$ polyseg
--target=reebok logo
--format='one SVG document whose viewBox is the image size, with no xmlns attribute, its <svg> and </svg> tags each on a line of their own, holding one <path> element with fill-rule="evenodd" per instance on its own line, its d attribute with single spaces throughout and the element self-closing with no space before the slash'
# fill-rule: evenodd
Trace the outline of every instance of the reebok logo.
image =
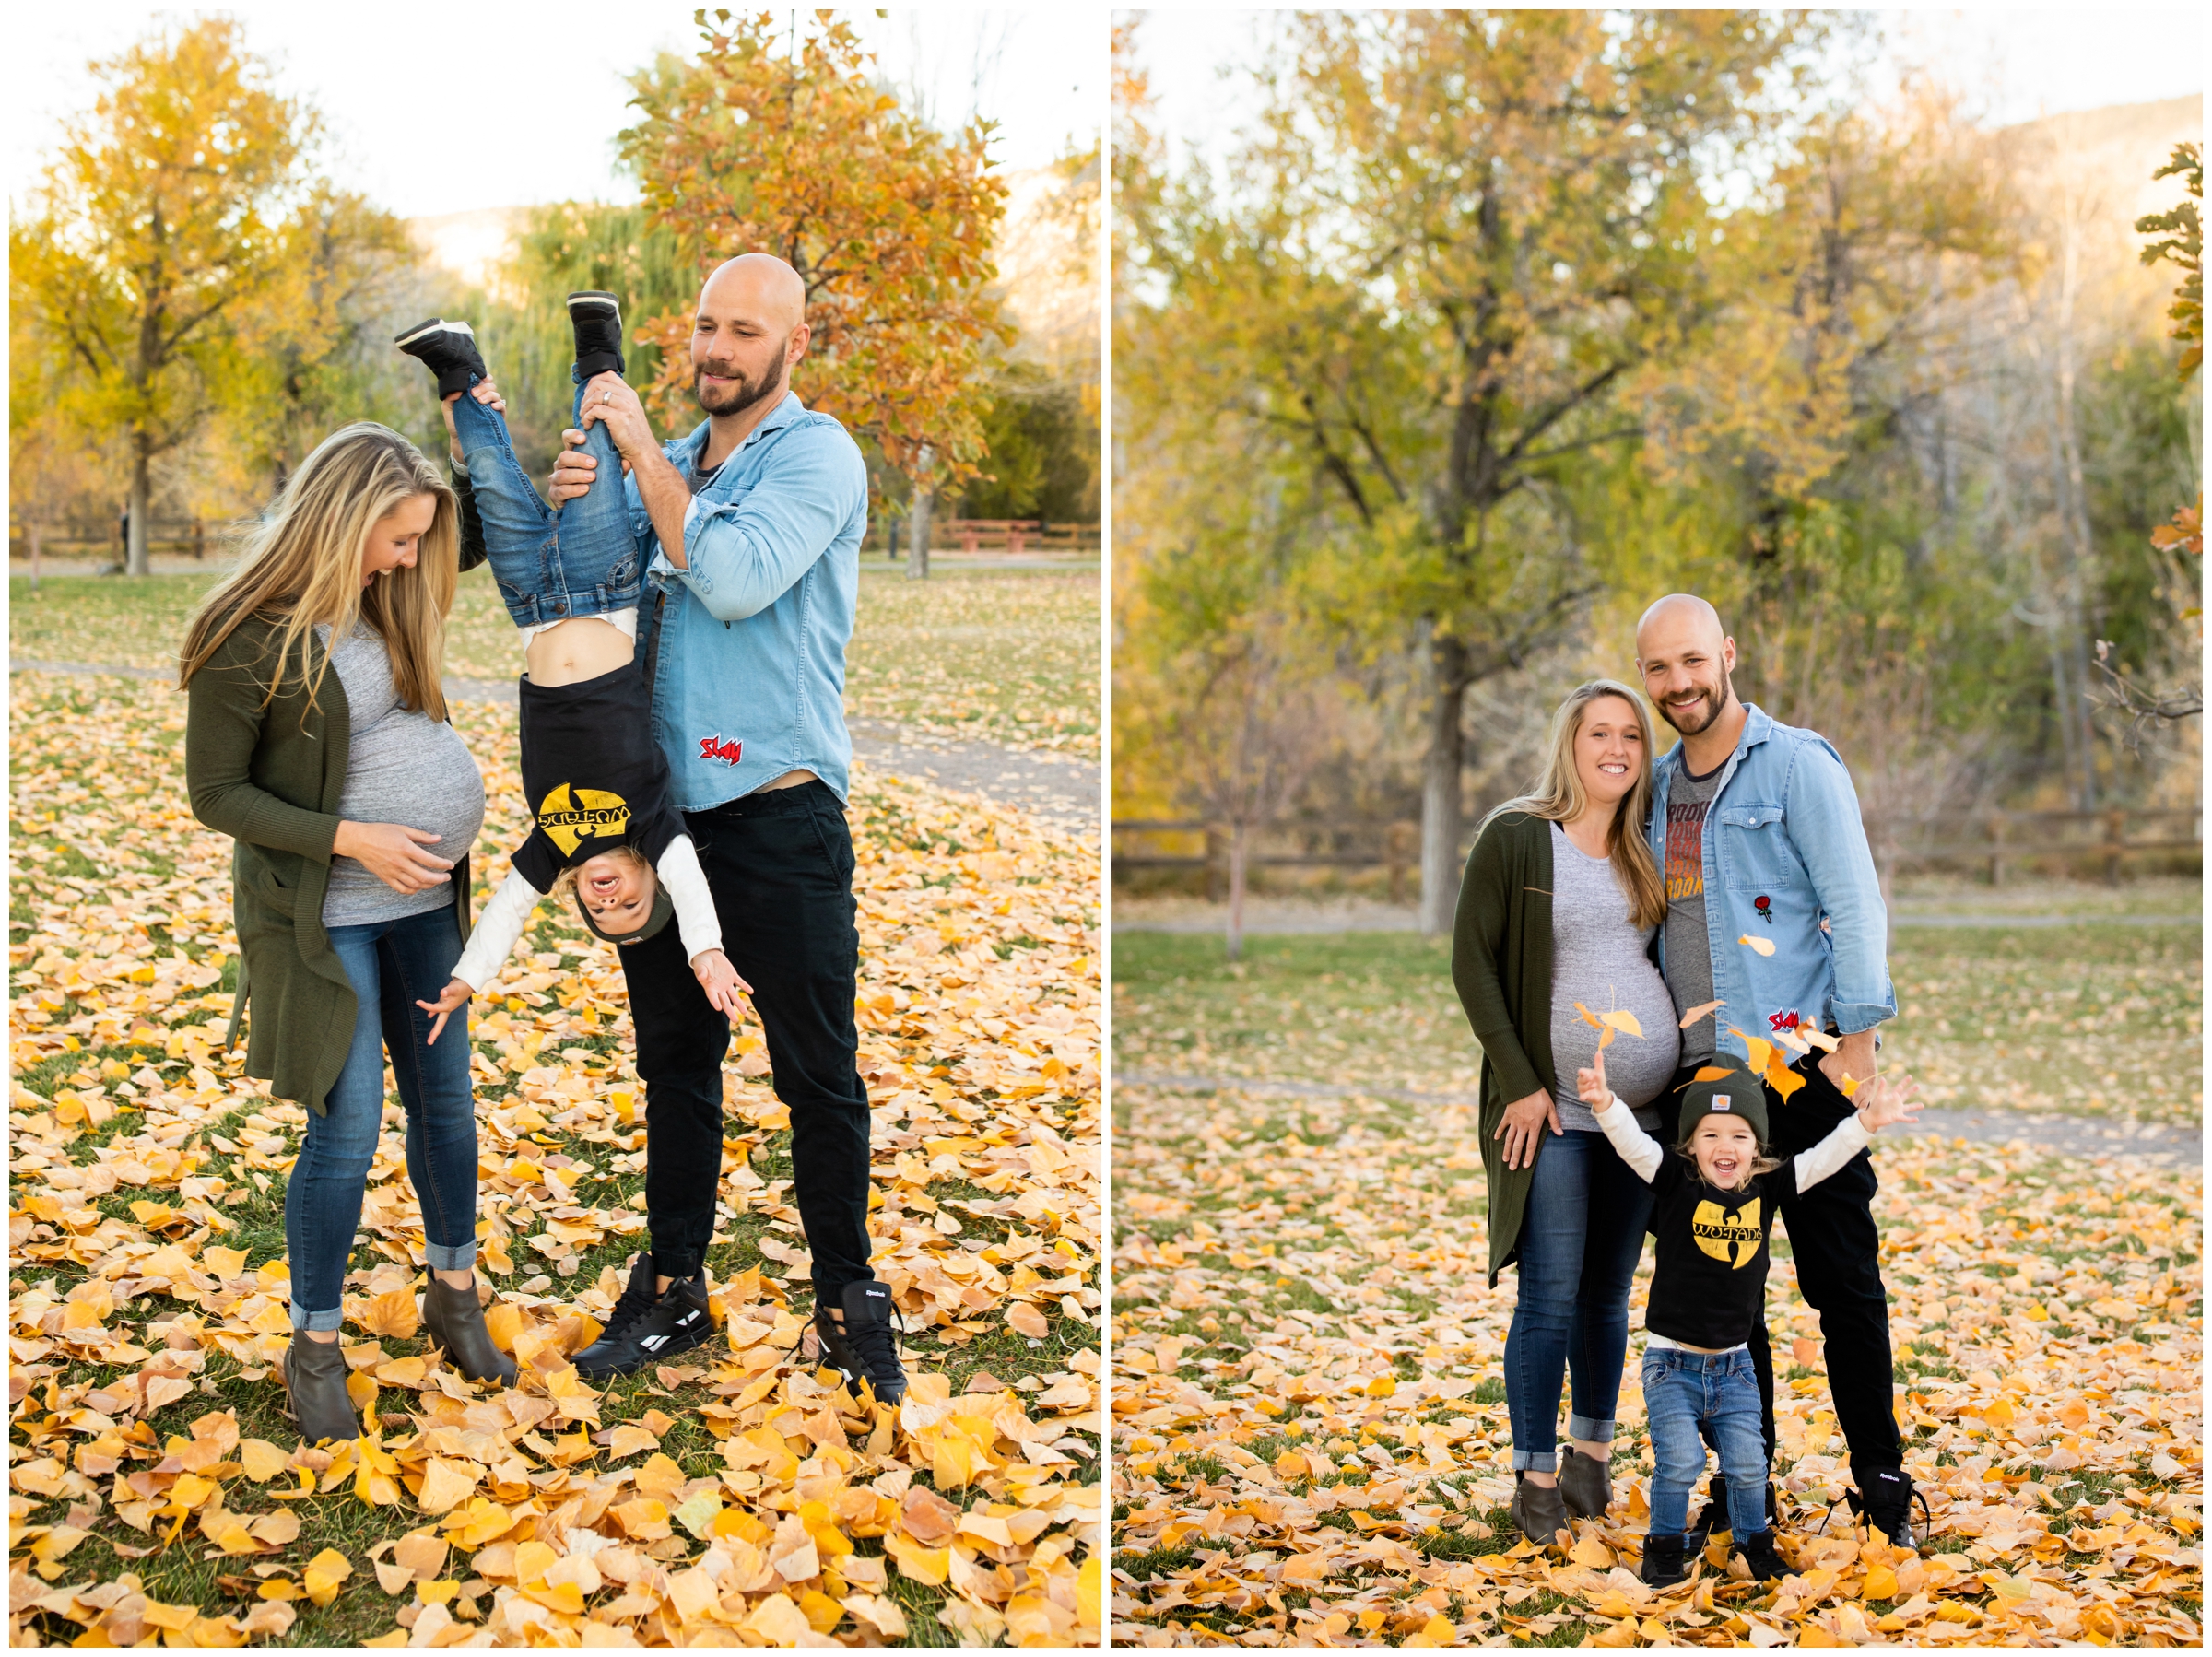
<svg viewBox="0 0 2212 1657">
<path fill-rule="evenodd" d="M 701 759 L 718 760 L 733 766 L 739 764 L 742 757 L 742 741 L 726 741 L 718 734 L 700 739 L 700 756 Z"/>
<path fill-rule="evenodd" d="M 639 1345 L 648 1351 L 656 1351 L 670 1338 L 665 1334 L 657 1334 L 641 1338 Z"/>
</svg>

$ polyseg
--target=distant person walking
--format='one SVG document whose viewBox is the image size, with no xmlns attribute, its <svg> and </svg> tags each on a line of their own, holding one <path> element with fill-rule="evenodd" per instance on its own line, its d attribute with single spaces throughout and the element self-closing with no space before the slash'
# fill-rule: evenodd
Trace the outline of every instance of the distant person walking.
<svg viewBox="0 0 2212 1657">
<path fill-rule="evenodd" d="M 1666 905 L 1645 835 L 1653 734 L 1642 702 L 1628 686 L 1602 678 L 1579 687 L 1555 712 L 1545 770 L 1534 792 L 1499 806 L 1481 827 L 1462 884 L 1453 948 L 1453 981 L 1482 1052 L 1480 1139 L 1488 1189 L 1489 1283 L 1517 1260 L 1518 1287 L 1503 1364 L 1512 1436 L 1513 1521 L 1533 1542 L 1548 1546 L 1572 1516 L 1603 1516 L 1610 1502 L 1609 1457 L 1628 1334 L 1627 1298 L 1653 1205 L 1652 1186 L 1622 1159 L 1575 1087 L 1613 1029 L 1593 1021 L 1618 1013 L 1641 1035 L 1613 1046 L 1611 1086 L 1648 1132 L 1661 1129 L 1655 1104 L 1676 1068 L 1677 1035 L 1670 998 L 1649 950 Z M 1562 1465 L 1557 1440 L 1563 1379 L 1572 1377 L 1568 1450 Z"/>
<path fill-rule="evenodd" d="M 411 443 L 383 427 L 360 423 L 334 433 L 305 460 L 252 536 L 237 573 L 210 593 L 187 629 L 180 676 L 189 697 L 185 771 L 197 819 L 235 840 L 233 902 L 241 955 L 237 1020 L 252 1005 L 246 1070 L 310 1111 L 285 1198 L 293 1337 L 282 1368 L 292 1413 L 307 1442 L 359 1433 L 339 1344 L 343 1287 L 382 1119 L 387 1053 L 406 1117 L 406 1158 L 426 1232 L 425 1326 L 465 1376 L 512 1382 L 517 1369 L 489 1340 L 475 1281 L 477 1146 L 466 1039 L 430 1045 L 431 1018 L 415 1005 L 446 985 L 467 930 L 468 852 L 481 827 L 485 795 L 477 768 L 448 721 L 441 686 L 444 632 L 457 578 L 456 497 Z"/>
<path fill-rule="evenodd" d="M 1768 1085 L 1772 1155 L 1786 1159 L 1811 1150 L 1856 1111 L 1841 1085 L 1875 1076 L 1877 1028 L 1898 1010 L 1886 966 L 1887 916 L 1850 774 L 1833 746 L 1816 733 L 1785 726 L 1735 694 L 1735 648 L 1710 603 L 1677 593 L 1654 602 L 1638 625 L 1637 661 L 1650 702 L 1681 738 L 1655 765 L 1649 831 L 1650 852 L 1664 870 L 1667 900 L 1660 961 L 1678 1015 L 1717 1001 L 1719 1014 L 1691 1020 L 1684 1034 L 1677 1090 L 1717 1055 L 1747 1060 L 1744 1037 L 1807 1030 L 1829 1039 L 1834 1049 L 1790 1066 L 1804 1085 L 1786 1097 Z M 1856 1484 L 1850 1501 L 1898 1546 L 1912 1546 L 1908 1510 L 1913 1492 L 1895 1417 L 1888 1302 L 1871 1205 L 1877 1187 L 1870 1158 L 1863 1148 L 1820 1183 L 1782 1197 L 1779 1208 L 1803 1296 L 1820 1316 L 1830 1386 Z M 1759 1383 L 1768 1461 L 1775 1450 L 1772 1358 L 1763 1317 L 1747 1343 Z M 1716 1475 L 1707 1505 L 1691 1530 L 1691 1546 L 1728 1522 L 1724 1478 Z M 1738 943 L 1746 935 L 1771 946 L 1764 952 Z"/>
</svg>

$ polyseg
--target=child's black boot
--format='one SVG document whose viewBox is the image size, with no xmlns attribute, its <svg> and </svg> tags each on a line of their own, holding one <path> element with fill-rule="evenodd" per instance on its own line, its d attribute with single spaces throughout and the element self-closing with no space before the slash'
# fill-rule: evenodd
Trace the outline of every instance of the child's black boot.
<svg viewBox="0 0 2212 1657">
<path fill-rule="evenodd" d="M 1646 1535 L 1643 1557 L 1640 1572 L 1642 1582 L 1653 1589 L 1662 1589 L 1687 1580 L 1685 1538 L 1682 1534 L 1662 1535 L 1652 1534 Z"/>
<path fill-rule="evenodd" d="M 622 328 L 618 297 L 608 292 L 582 291 L 569 294 L 567 306 L 573 328 L 576 369 L 584 382 L 602 372 L 624 373 L 625 365 L 621 351 Z"/>
<path fill-rule="evenodd" d="M 1737 1539 L 1736 1546 L 1746 1564 L 1752 1581 L 1760 1583 L 1781 1580 L 1788 1569 L 1776 1551 L 1774 1530 L 1769 1529 Z"/>
<path fill-rule="evenodd" d="M 473 379 L 488 379 L 488 373 L 480 355 L 471 328 L 467 323 L 433 318 L 395 337 L 397 349 L 419 359 L 437 375 L 437 393 L 441 400 L 469 389 Z"/>
</svg>

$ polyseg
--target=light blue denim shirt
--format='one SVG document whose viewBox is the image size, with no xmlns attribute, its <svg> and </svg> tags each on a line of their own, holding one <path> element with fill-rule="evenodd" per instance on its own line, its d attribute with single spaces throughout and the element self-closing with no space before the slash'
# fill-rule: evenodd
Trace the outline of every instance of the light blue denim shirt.
<svg viewBox="0 0 2212 1657">
<path fill-rule="evenodd" d="M 1726 1003 L 1717 1017 L 1717 1047 L 1742 1059 L 1748 1055 L 1731 1026 L 1756 1037 L 1802 1022 L 1853 1035 L 1896 1016 L 1895 995 L 1886 967 L 1887 915 L 1851 778 L 1838 752 L 1818 733 L 1786 726 L 1747 703 L 1747 722 L 1709 808 L 1701 846 L 1713 993 Z M 1650 837 L 1653 855 L 1665 868 L 1667 795 L 1684 763 L 1679 742 L 1656 763 Z M 1737 941 L 1747 935 L 1767 938 L 1776 946 L 1765 957 Z"/>
<path fill-rule="evenodd" d="M 679 808 L 698 812 L 740 798 L 794 769 L 811 770 L 842 799 L 848 792 L 852 749 L 842 708 L 846 650 L 855 623 L 859 545 L 866 529 L 867 479 L 860 448 L 834 417 L 809 411 L 789 392 L 690 502 L 683 530 L 687 570 L 676 570 L 656 545 L 641 605 L 640 649 L 652 650 L 656 597 L 664 593 L 653 693 L 654 732 L 669 758 Z M 665 444 L 665 456 L 688 477 L 709 432 L 704 421 L 688 435 Z M 633 526 L 643 541 L 655 535 L 633 478 L 627 483 Z"/>
</svg>

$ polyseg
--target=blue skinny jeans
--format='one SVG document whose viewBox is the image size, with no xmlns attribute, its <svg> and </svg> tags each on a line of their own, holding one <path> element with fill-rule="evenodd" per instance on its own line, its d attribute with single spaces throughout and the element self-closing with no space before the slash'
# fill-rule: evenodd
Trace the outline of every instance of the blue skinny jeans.
<svg viewBox="0 0 2212 1657">
<path fill-rule="evenodd" d="M 426 1045 L 433 1017 L 414 1005 L 441 993 L 462 951 L 454 911 L 450 903 L 397 920 L 329 928 L 328 934 L 358 997 L 359 1009 L 345 1065 L 320 1117 L 312 1112 L 286 1191 L 287 1245 L 291 1272 L 291 1321 L 295 1330 L 335 1331 L 341 1327 L 343 1285 L 382 1127 L 386 1050 L 406 1118 L 406 1158 L 427 1231 L 426 1263 L 440 1271 L 470 1268 L 477 1254 L 477 1148 L 465 1012 L 450 1018 L 436 1045 Z"/>
<path fill-rule="evenodd" d="M 598 462 L 593 483 L 587 494 L 557 509 L 547 506 L 514 452 L 503 416 L 477 402 L 470 392 L 453 403 L 454 424 L 483 530 L 488 558 L 503 602 L 518 628 L 607 613 L 637 605 L 642 583 L 643 551 L 635 535 L 618 453 L 603 421 L 589 427 L 582 451 Z M 580 427 L 584 385 L 571 367 L 578 384 L 572 411 Z"/>
<path fill-rule="evenodd" d="M 1761 1426 L 1761 1399 L 1752 1357 L 1747 1349 L 1708 1354 L 1665 1348 L 1645 1351 L 1641 1374 L 1654 1460 L 1649 1533 L 1654 1536 L 1682 1535 L 1687 1530 L 1689 1490 L 1706 1468 L 1706 1442 L 1714 1443 L 1725 1480 L 1730 1526 L 1738 1540 L 1767 1529 L 1767 1455 Z"/>
<path fill-rule="evenodd" d="M 1602 1131 L 1571 1131 L 1556 1135 L 1543 1132 L 1518 1242 L 1518 1291 L 1504 1357 L 1505 1388 L 1513 1439 L 1512 1468 L 1553 1473 L 1558 1467 L 1558 1416 L 1565 1380 L 1571 1376 L 1571 1438 L 1609 1443 L 1615 1435 L 1615 1417 L 1628 1339 L 1628 1297 L 1653 1200 L 1651 1187 L 1623 1162 Z"/>
</svg>

